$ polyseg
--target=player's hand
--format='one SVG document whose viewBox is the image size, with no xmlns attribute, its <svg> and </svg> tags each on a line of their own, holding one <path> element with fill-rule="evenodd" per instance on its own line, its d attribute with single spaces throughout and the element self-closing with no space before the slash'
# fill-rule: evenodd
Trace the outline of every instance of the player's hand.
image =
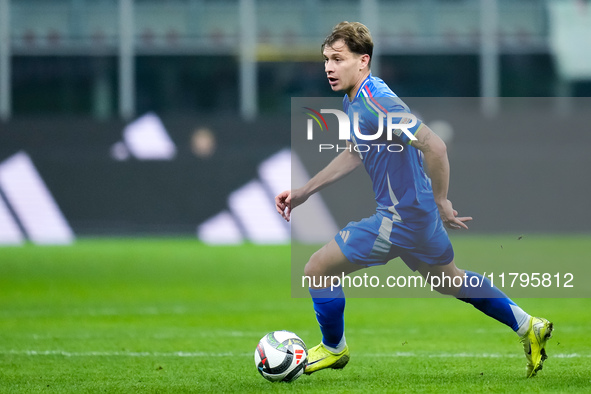
<svg viewBox="0 0 591 394">
<path fill-rule="evenodd" d="M 454 209 L 453 209 L 451 201 L 447 200 L 442 204 L 438 205 L 440 216 L 445 226 L 445 227 L 456 230 L 459 229 L 468 229 L 468 226 L 464 223 L 472 220 L 472 217 L 458 217 L 458 212 Z"/>
<path fill-rule="evenodd" d="M 278 212 L 285 220 L 289 222 L 291 215 L 291 211 L 297 206 L 303 203 L 308 197 L 300 196 L 299 188 L 294 190 L 287 190 L 279 194 L 275 198 L 276 208 Z"/>
<path fill-rule="evenodd" d="M 290 221 L 291 207 L 291 190 L 286 190 L 277 195 L 275 198 L 276 209 L 286 221 Z"/>
</svg>

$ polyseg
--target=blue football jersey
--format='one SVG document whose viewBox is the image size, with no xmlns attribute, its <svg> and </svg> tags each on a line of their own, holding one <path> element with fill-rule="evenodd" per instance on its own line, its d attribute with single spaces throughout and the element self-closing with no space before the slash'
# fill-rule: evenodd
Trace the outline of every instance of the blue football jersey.
<svg viewBox="0 0 591 394">
<path fill-rule="evenodd" d="M 371 179 L 378 212 L 395 223 L 402 223 L 419 228 L 422 224 L 433 220 L 433 214 L 437 209 L 434 199 L 430 180 L 424 171 L 422 152 L 410 145 L 411 139 L 407 134 L 398 129 L 391 133 L 392 138 L 388 139 L 387 126 L 387 113 L 410 113 L 408 106 L 380 79 L 370 74 L 363 83 L 352 102 L 346 94 L 343 101 L 344 112 L 348 114 L 351 125 L 351 141 L 359 152 L 365 168 Z M 408 133 L 414 135 L 423 124 L 417 119 L 416 125 L 408 128 Z M 354 131 L 356 117 L 358 121 L 358 133 L 363 135 L 363 139 L 356 135 Z M 380 126 L 383 128 L 380 138 L 372 139 L 377 136 Z M 391 123 L 396 124 L 400 123 L 400 118 L 393 118 Z"/>
</svg>

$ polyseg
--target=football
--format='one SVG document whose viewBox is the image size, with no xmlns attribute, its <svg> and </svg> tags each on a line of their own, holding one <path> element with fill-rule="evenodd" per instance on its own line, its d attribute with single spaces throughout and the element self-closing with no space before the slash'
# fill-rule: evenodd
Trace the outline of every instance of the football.
<svg viewBox="0 0 591 394">
<path fill-rule="evenodd" d="M 290 382 L 293 381 L 303 374 L 307 359 L 307 349 L 302 339 L 292 332 L 282 330 L 270 332 L 261 339 L 258 344 L 254 354 L 255 365 L 260 374 L 266 379 L 273 382 L 278 381 Z"/>
</svg>

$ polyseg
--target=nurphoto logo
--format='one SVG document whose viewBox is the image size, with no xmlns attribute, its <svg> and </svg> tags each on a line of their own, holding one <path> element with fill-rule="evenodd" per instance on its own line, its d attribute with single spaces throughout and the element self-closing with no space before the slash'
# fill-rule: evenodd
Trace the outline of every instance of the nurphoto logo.
<svg viewBox="0 0 591 394">
<path fill-rule="evenodd" d="M 418 140 L 409 129 L 413 128 L 417 123 L 417 119 L 415 115 L 405 112 L 389 112 L 385 114 L 380 111 L 378 115 L 377 129 L 374 134 L 364 134 L 360 131 L 359 122 L 359 112 L 353 112 L 353 128 L 351 128 L 351 122 L 348 115 L 341 110 L 324 108 L 319 111 L 309 107 L 303 107 L 310 118 L 307 119 L 307 140 L 314 140 L 314 123 L 316 123 L 321 131 L 328 130 L 328 125 L 326 119 L 322 114 L 331 114 L 336 116 L 338 123 L 338 140 L 353 140 L 355 143 L 352 148 L 357 152 L 361 153 L 369 151 L 373 147 L 379 150 L 385 149 L 391 152 L 401 152 L 404 147 L 400 144 L 387 144 L 383 143 L 365 144 L 358 143 L 358 141 L 376 141 L 386 134 L 386 139 L 389 143 L 394 139 L 393 135 L 399 137 L 404 133 L 412 142 Z M 351 146 L 347 147 L 339 147 L 339 145 L 329 144 L 319 144 L 319 151 L 328 150 L 335 150 L 337 151 L 346 149 L 351 150 Z M 352 136 L 351 129 L 354 131 Z"/>
</svg>

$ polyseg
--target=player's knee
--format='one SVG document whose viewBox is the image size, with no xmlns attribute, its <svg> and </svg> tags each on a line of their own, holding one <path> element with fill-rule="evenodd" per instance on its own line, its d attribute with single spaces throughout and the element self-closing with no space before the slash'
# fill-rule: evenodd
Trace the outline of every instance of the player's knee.
<svg viewBox="0 0 591 394">
<path fill-rule="evenodd" d="M 304 268 L 304 275 L 310 277 L 320 277 L 326 275 L 328 275 L 328 271 L 324 263 L 324 259 L 322 257 L 322 250 L 319 250 L 312 255 L 307 263 Z"/>
<path fill-rule="evenodd" d="M 314 277 L 323 275 L 324 273 L 320 265 L 317 260 L 314 259 L 314 256 L 312 256 L 304 268 L 304 275 L 308 277 Z"/>
<path fill-rule="evenodd" d="M 424 278 L 428 280 L 432 289 L 443 295 L 457 296 L 463 284 L 464 271 L 456 267 L 452 260 L 450 264 L 443 266 L 430 266 L 425 264 L 418 268 Z"/>
</svg>

